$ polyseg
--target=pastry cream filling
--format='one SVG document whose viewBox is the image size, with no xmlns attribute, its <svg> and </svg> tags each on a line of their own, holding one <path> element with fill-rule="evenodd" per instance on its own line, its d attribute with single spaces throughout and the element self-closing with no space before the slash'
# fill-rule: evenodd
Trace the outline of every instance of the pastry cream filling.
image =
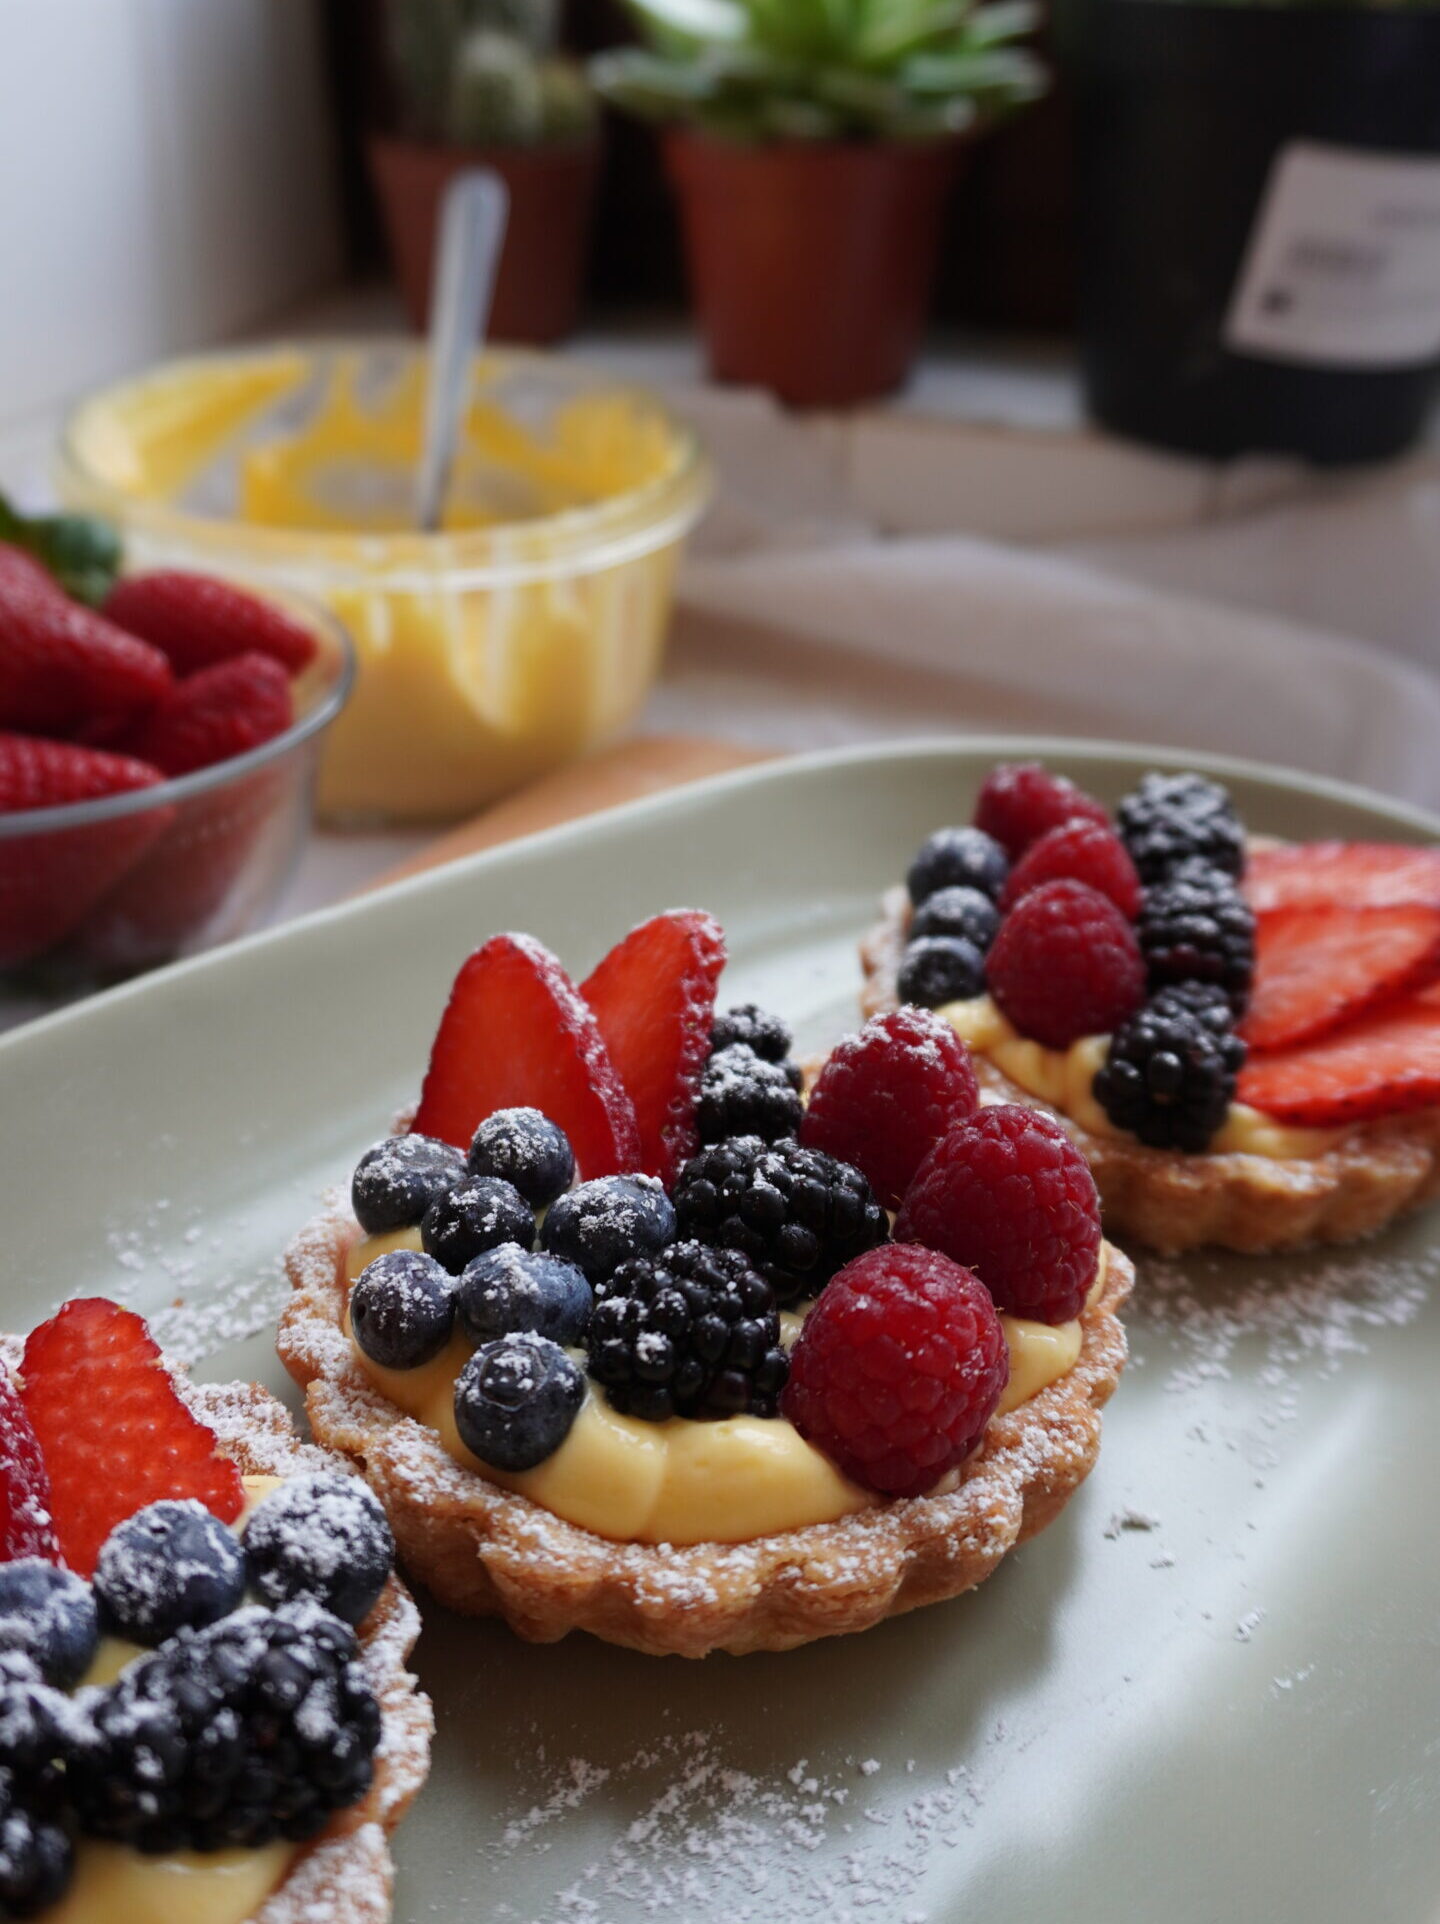
<svg viewBox="0 0 1440 1924">
<path fill-rule="evenodd" d="M 1116 1140 L 1136 1140 L 1113 1124 L 1093 1094 L 1094 1077 L 1105 1060 L 1109 1037 L 1084 1037 L 1061 1052 L 1019 1035 L 988 995 L 947 1004 L 939 1011 L 974 1052 L 985 1057 L 1022 1089 L 1064 1114 L 1089 1133 Z M 1225 1121 L 1209 1146 L 1209 1154 L 1245 1153 L 1275 1160 L 1299 1160 L 1323 1155 L 1341 1139 L 1345 1131 L 1287 1127 L 1248 1105 L 1232 1101 Z"/>
<path fill-rule="evenodd" d="M 279 1885 L 301 1846 L 283 1841 L 260 1847 L 149 1856 L 124 1845 L 83 1838 L 76 1845 L 74 1877 L 64 1900 L 42 1914 L 47 1924 L 245 1924 Z M 141 1646 L 116 1638 L 103 1638 L 84 1681 L 86 1685 L 111 1684 L 131 1661 L 145 1653 Z M 231 1528 L 238 1533 L 256 1504 L 282 1480 L 266 1476 L 245 1476 L 245 1506 Z"/>
<path fill-rule="evenodd" d="M 473 1348 L 458 1331 L 438 1358 L 415 1369 L 392 1370 L 374 1363 L 350 1340 L 360 1366 L 381 1395 L 436 1432 L 453 1459 L 499 1486 L 524 1494 L 567 1522 L 614 1540 L 678 1545 L 740 1541 L 832 1520 L 873 1505 L 877 1496 L 852 1482 L 784 1419 L 741 1416 L 710 1421 L 676 1418 L 657 1424 L 619 1414 L 592 1385 L 568 1435 L 554 1454 L 532 1470 L 511 1474 L 486 1465 L 466 1449 L 455 1426 L 453 1408 L 455 1382 Z M 998 1407 L 1001 1414 L 1019 1406 L 1074 1367 L 1082 1345 L 1079 1319 L 1055 1326 L 1001 1315 L 1010 1353 L 1010 1381 Z M 412 1229 L 363 1239 L 350 1250 L 346 1266 L 349 1280 L 387 1249 L 420 1247 L 419 1231 Z M 781 1330 L 788 1347 L 804 1317 L 786 1312 Z M 1092 1298 L 1104 1282 L 1104 1247 Z"/>
</svg>

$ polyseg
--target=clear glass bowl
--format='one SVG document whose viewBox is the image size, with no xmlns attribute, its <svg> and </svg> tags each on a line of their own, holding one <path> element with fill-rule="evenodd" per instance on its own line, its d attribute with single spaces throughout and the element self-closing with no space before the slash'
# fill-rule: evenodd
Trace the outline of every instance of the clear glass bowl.
<svg viewBox="0 0 1440 1924">
<path fill-rule="evenodd" d="M 325 611 L 286 597 L 287 610 L 310 627 L 317 640 L 316 658 L 295 683 L 296 718 L 288 730 L 246 754 L 151 788 L 80 804 L 0 815 L 0 987 L 20 993 L 63 994 L 104 984 L 231 939 L 262 921 L 290 877 L 312 820 L 315 780 L 322 741 L 347 701 L 355 674 L 354 652 L 341 624 Z"/>
<path fill-rule="evenodd" d="M 411 486 L 419 451 L 425 365 L 421 347 L 387 340 L 299 342 L 179 361 L 90 397 L 71 414 L 62 442 L 59 484 L 68 503 L 119 522 L 132 566 L 187 566 L 312 595 L 342 618 L 356 644 L 359 672 L 355 698 L 325 743 L 319 807 L 330 820 L 443 821 L 470 812 L 616 732 L 643 700 L 659 668 L 681 544 L 710 498 L 711 469 L 695 438 L 656 397 L 556 357 L 504 350 L 479 354 L 443 531 L 420 535 L 410 525 Z"/>
</svg>

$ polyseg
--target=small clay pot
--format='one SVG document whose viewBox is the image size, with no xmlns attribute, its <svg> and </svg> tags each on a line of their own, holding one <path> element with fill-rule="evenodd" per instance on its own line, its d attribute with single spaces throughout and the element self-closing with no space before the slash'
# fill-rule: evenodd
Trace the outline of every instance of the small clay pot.
<svg viewBox="0 0 1440 1924">
<path fill-rule="evenodd" d="M 676 129 L 666 134 L 666 167 L 680 199 L 692 292 L 715 378 L 765 387 L 795 407 L 843 407 L 885 394 L 902 384 L 914 360 L 925 324 L 938 253 L 943 208 L 964 151 L 963 142 L 784 142 L 747 146 Z"/>
<path fill-rule="evenodd" d="M 572 333 L 578 319 L 599 164 L 599 138 L 533 147 L 457 148 L 376 134 L 367 141 L 370 168 L 382 208 L 393 261 L 409 318 L 420 331 L 427 325 L 437 220 L 445 189 L 456 174 L 475 165 L 491 168 L 505 179 L 510 194 L 509 219 L 489 329 L 492 338 L 545 345 Z"/>
</svg>

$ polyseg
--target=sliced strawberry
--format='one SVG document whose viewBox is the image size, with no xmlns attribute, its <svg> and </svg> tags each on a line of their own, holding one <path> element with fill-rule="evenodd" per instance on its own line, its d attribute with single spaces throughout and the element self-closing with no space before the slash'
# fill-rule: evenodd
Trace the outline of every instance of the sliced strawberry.
<svg viewBox="0 0 1440 1924">
<path fill-rule="evenodd" d="M 1347 906 L 1352 908 L 1389 906 L 1411 902 L 1440 903 L 1440 849 L 1381 843 L 1323 841 L 1258 849 L 1248 856 L 1243 885 L 1245 896 L 1257 913 L 1285 907 Z"/>
<path fill-rule="evenodd" d="M 1440 906 L 1415 904 L 1364 908 L 1282 908 L 1257 916 L 1257 966 L 1253 995 L 1241 1032 L 1252 1051 L 1270 1050 L 1316 1037 L 1440 978 Z"/>
<path fill-rule="evenodd" d="M 580 989 L 594 1014 L 611 1060 L 633 1104 L 640 1136 L 641 1172 L 658 1176 L 667 1188 L 699 1145 L 694 1118 L 713 1016 L 716 988 L 727 955 L 723 931 L 715 918 L 702 911 L 673 910 L 643 922 L 610 951 Z"/>
<path fill-rule="evenodd" d="M 103 1298 L 74 1299 L 29 1335 L 21 1368 L 24 1405 L 42 1449 L 52 1488 L 54 1520 L 66 1563 L 88 1578 L 111 1528 L 146 1504 L 164 1498 L 196 1498 L 223 1522 L 233 1522 L 243 1505 L 243 1485 L 237 1464 L 218 1455 L 215 1435 L 192 1415 L 179 1396 L 142 1317 Z"/>
<path fill-rule="evenodd" d="M 293 703 L 288 675 L 278 663 L 262 654 L 245 654 L 203 669 L 177 684 L 123 745 L 131 752 L 175 777 L 236 757 L 283 732 L 293 721 Z"/>
<path fill-rule="evenodd" d="M 467 1149 L 477 1125 L 499 1108 L 531 1105 L 566 1131 L 583 1179 L 636 1171 L 640 1166 L 640 1144 L 634 1109 L 606 1050 L 596 1019 L 555 957 L 528 934 L 500 934 L 475 951 L 459 971 L 433 1046 L 413 1129 Z"/>
<path fill-rule="evenodd" d="M 282 609 L 227 582 L 204 575 L 179 570 L 159 570 L 128 577 L 114 584 L 102 606 L 106 618 L 155 646 L 167 656 L 177 676 L 187 676 L 214 663 L 250 652 L 269 656 L 293 675 L 301 673 L 314 657 L 317 648 L 311 633 Z"/>
<path fill-rule="evenodd" d="M 52 1493 L 41 1449 L 19 1393 L 3 1363 L 0 1363 L 0 1563 L 35 1556 L 56 1564 L 62 1560 L 52 1517 Z"/>
<path fill-rule="evenodd" d="M 1440 1001 L 1433 990 L 1380 1011 L 1311 1042 L 1252 1058 L 1239 1075 L 1238 1099 L 1282 1121 L 1304 1126 L 1342 1126 L 1422 1108 L 1440 1101 Z"/>
</svg>

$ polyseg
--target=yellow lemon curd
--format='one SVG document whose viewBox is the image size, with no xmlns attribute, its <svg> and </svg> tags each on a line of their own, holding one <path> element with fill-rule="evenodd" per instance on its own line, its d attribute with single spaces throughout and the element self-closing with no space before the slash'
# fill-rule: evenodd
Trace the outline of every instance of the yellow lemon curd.
<svg viewBox="0 0 1440 1924">
<path fill-rule="evenodd" d="M 564 1520 L 614 1540 L 685 1545 L 703 1542 L 735 1542 L 833 1520 L 875 1504 L 876 1496 L 848 1479 L 783 1418 L 731 1417 L 707 1422 L 676 1417 L 656 1424 L 619 1414 L 592 1385 L 563 1444 L 539 1466 L 521 1473 L 503 1472 L 478 1460 L 461 1442 L 453 1417 L 454 1383 L 473 1350 L 459 1332 L 433 1362 L 410 1370 L 387 1369 L 371 1361 L 351 1338 L 353 1352 L 368 1378 L 387 1399 L 436 1432 L 451 1457 L 499 1486 L 521 1493 Z M 1074 1367 L 1082 1345 L 1079 1319 L 1053 1326 L 1001 1315 L 1010 1354 L 1010 1380 L 999 1407 L 1002 1412 L 1015 1408 Z M 417 1229 L 361 1239 L 349 1252 L 345 1268 L 352 1283 L 369 1261 L 388 1250 L 421 1246 Z M 786 1314 L 783 1335 L 788 1345 L 801 1327 L 802 1315 Z M 1091 1295 L 1103 1285 L 1103 1260 Z"/>
<path fill-rule="evenodd" d="M 453 819 L 559 763 L 624 722 L 658 669 L 680 543 L 708 496 L 708 475 L 690 437 L 657 401 L 637 391 L 601 385 L 539 355 L 477 355 L 441 532 L 422 536 L 412 527 L 412 484 L 421 448 L 425 359 L 401 344 L 315 344 L 176 362 L 82 404 L 67 428 L 60 483 L 71 503 L 121 517 L 133 565 L 191 565 L 319 596 L 346 625 L 356 645 L 360 672 L 351 702 L 326 735 L 319 806 L 334 818 Z"/>
<path fill-rule="evenodd" d="M 1060 1052 L 1020 1035 L 988 995 L 948 1004 L 939 1011 L 974 1052 L 985 1057 L 1020 1088 L 1059 1111 L 1091 1134 L 1116 1140 L 1135 1140 L 1115 1127 L 1093 1094 L 1093 1082 L 1106 1057 L 1108 1036 L 1085 1037 Z M 1303 1159 L 1325 1154 L 1345 1131 L 1287 1127 L 1248 1105 L 1232 1101 L 1225 1121 L 1210 1144 L 1209 1154 L 1246 1153 L 1276 1160 Z"/>
<path fill-rule="evenodd" d="M 268 1846 L 205 1853 L 186 1851 L 151 1857 L 123 1845 L 82 1838 L 76 1846 L 74 1878 L 63 1901 L 43 1914 L 48 1924 L 244 1924 L 280 1884 L 301 1846 L 282 1841 Z M 112 1637 L 103 1639 L 83 1683 L 97 1686 L 113 1682 L 130 1662 L 145 1653 L 140 1646 Z M 281 1482 L 277 1477 L 245 1477 L 246 1500 L 232 1528 L 237 1534 L 258 1502 Z"/>
</svg>

